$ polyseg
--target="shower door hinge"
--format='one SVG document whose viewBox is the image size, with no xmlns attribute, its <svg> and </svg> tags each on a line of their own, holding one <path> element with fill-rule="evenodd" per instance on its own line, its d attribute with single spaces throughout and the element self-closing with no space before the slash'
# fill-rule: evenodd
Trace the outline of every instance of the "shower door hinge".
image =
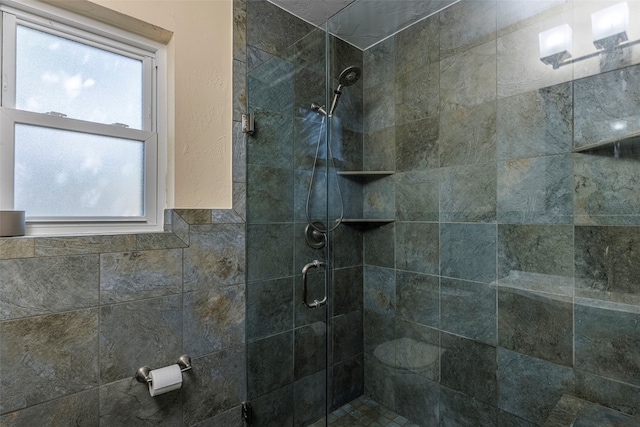
<svg viewBox="0 0 640 427">
<path fill-rule="evenodd" d="M 252 424 L 252 410 L 251 403 L 247 401 L 248 402 L 242 402 L 242 404 L 241 408 L 242 412 L 241 419 L 247 424 Z"/>
<path fill-rule="evenodd" d="M 254 116 L 253 112 L 248 114 L 242 114 L 242 132 L 247 134 L 252 135 L 255 133 L 255 127 Z"/>
</svg>

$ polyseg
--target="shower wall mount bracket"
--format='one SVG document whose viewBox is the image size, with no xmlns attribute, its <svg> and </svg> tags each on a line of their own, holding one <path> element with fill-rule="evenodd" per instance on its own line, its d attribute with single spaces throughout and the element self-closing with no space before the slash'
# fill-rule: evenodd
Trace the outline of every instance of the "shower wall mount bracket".
<svg viewBox="0 0 640 427">
<path fill-rule="evenodd" d="M 250 113 L 246 114 L 242 114 L 242 132 L 251 135 L 249 136 L 253 136 L 255 132 L 255 120 L 254 115 L 253 113 Z"/>
</svg>

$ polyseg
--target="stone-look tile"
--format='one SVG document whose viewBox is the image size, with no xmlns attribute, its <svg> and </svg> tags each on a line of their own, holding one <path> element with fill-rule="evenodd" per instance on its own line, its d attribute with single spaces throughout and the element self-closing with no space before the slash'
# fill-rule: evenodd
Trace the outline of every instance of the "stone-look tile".
<svg viewBox="0 0 640 427">
<path fill-rule="evenodd" d="M 182 264 L 183 258 L 181 249 L 142 251 L 119 253 L 108 253 L 100 255 L 100 300 L 102 304 L 115 303 L 174 294 L 182 292 Z"/>
<path fill-rule="evenodd" d="M 321 113 L 315 112 L 311 109 L 312 103 L 324 104 L 323 100 L 326 98 L 326 74 L 323 67 L 318 71 L 315 70 L 315 64 L 298 64 L 299 58 L 296 57 L 294 64 L 294 100 L 293 111 L 296 116 L 307 117 L 313 117 L 319 121 L 325 118 Z M 325 64 L 324 56 L 320 56 L 314 61 L 318 64 Z M 296 56 L 300 53 L 296 48 Z M 289 145 L 290 149 L 294 145 Z"/>
<path fill-rule="evenodd" d="M 247 324 L 247 339 L 251 341 L 288 330 L 293 327 L 293 307 L 294 283 L 292 278 L 284 278 L 261 282 L 255 282 L 248 285 L 247 290 L 246 320 Z"/>
<path fill-rule="evenodd" d="M 353 267 L 334 270 L 333 289 L 333 315 L 345 314 L 357 310 L 363 310 L 363 272 L 361 267 Z"/>
<path fill-rule="evenodd" d="M 2 399 L 0 403 L 0 413 L 9 412 L 35 405 L 53 399 L 93 388 L 98 385 L 98 309 L 88 309 L 4 322 L 0 324 L 0 361 L 2 359 L 0 392 Z"/>
<path fill-rule="evenodd" d="M 581 147 L 616 137 L 622 137 L 640 131 L 640 124 L 638 124 L 638 115 L 634 114 L 640 107 L 640 66 L 635 66 L 605 73 L 574 81 L 574 147 Z M 622 128 L 617 130 L 617 126 Z"/>
<path fill-rule="evenodd" d="M 189 243 L 189 224 L 179 215 L 174 211 L 176 210 L 171 210 L 171 223 L 169 227 L 169 231 L 173 232 L 177 237 L 188 245 Z"/>
<path fill-rule="evenodd" d="M 234 16 L 233 25 L 233 57 L 234 59 L 246 62 L 246 47 L 247 15 L 247 9 L 246 0 L 233 0 L 233 12 Z"/>
<path fill-rule="evenodd" d="M 572 159 L 571 155 L 555 155 L 544 157 L 519 159 L 498 163 L 497 216 L 499 222 L 508 223 L 548 223 L 561 224 L 572 223 L 573 217 L 573 190 Z"/>
<path fill-rule="evenodd" d="M 0 260 L 4 259 L 25 258 L 35 257 L 35 240 L 32 238 L 0 238 Z"/>
<path fill-rule="evenodd" d="M 640 174 L 638 170 L 638 156 L 634 154 L 628 155 L 623 152 L 619 158 L 612 155 L 574 154 L 574 187 L 575 223 L 585 225 L 640 225 L 640 199 L 637 194 L 640 187 Z"/>
<path fill-rule="evenodd" d="M 396 38 L 390 37 L 369 48 L 363 52 L 363 64 L 366 71 L 362 76 L 365 90 L 377 85 L 385 81 L 393 80 L 395 77 L 395 72 Z"/>
<path fill-rule="evenodd" d="M 245 286 L 243 284 L 188 293 L 183 294 L 183 317 L 184 321 L 183 344 L 184 351 L 192 357 L 196 357 L 235 346 L 243 344 L 245 339 Z"/>
<path fill-rule="evenodd" d="M 640 247 L 637 242 L 640 237 L 640 230 L 636 227 L 585 227 L 576 227 L 575 234 L 575 292 L 576 296 L 606 300 L 636 305 L 640 304 L 640 294 L 638 274 L 638 267 L 640 260 Z"/>
<path fill-rule="evenodd" d="M 442 224 L 440 232 L 440 264 L 441 275 L 455 278 L 487 283 L 494 281 L 496 277 L 496 226 L 487 224 Z"/>
<path fill-rule="evenodd" d="M 255 123 L 261 127 L 256 127 L 256 131 L 253 135 L 247 136 L 246 148 L 247 146 L 246 160 L 248 168 L 252 165 L 283 169 L 292 169 L 294 160 L 294 128 L 299 134 L 300 120 L 295 121 L 288 112 L 277 112 L 259 109 L 255 113 Z M 300 140 L 300 146 L 296 142 L 295 149 L 309 146 L 308 150 L 314 150 L 309 154 L 314 155 L 318 136 L 317 134 L 318 126 L 308 128 L 309 136 Z M 249 169 L 247 178 L 248 182 L 253 182 Z M 310 124 L 315 123 L 310 121 L 304 121 Z"/>
<path fill-rule="evenodd" d="M 294 384 L 294 426 L 304 427 L 323 417 L 325 413 L 327 395 L 326 376 L 326 371 L 322 370 L 314 374 L 298 380 Z"/>
<path fill-rule="evenodd" d="M 233 408 L 246 399 L 245 381 L 246 377 L 246 362 L 244 345 L 192 360 L 192 370 L 183 374 L 182 394 L 183 398 L 183 422 L 185 426 L 190 426 Z"/>
<path fill-rule="evenodd" d="M 569 153 L 572 147 L 573 125 L 573 86 L 570 82 L 547 87 L 506 98 L 500 99 L 497 104 L 497 146 L 498 158 L 503 160 L 510 159 Z"/>
<path fill-rule="evenodd" d="M 396 171 L 395 156 L 395 134 L 396 130 L 394 125 L 390 127 L 381 129 L 364 134 L 363 149 L 363 170 L 385 170 Z"/>
<path fill-rule="evenodd" d="M 541 62 L 539 52 L 539 33 L 554 27 L 567 23 L 571 26 L 572 20 L 572 14 L 570 8 L 565 7 L 553 13 L 544 16 L 536 22 L 498 38 L 497 43 L 497 81 L 498 99 L 536 90 L 572 80 L 573 74 L 573 64 L 567 65 L 554 70 L 551 66 Z"/>
<path fill-rule="evenodd" d="M 211 225 L 196 225 L 190 226 L 190 247 L 183 250 L 184 264 L 183 271 L 184 291 L 190 291 L 243 283 L 245 279 L 245 224 L 213 224 Z"/>
<path fill-rule="evenodd" d="M 247 76 L 248 92 L 248 110 L 256 112 L 256 119 L 264 117 L 257 112 L 267 111 L 267 114 L 274 113 L 283 113 L 285 116 L 293 110 L 294 98 L 294 93 L 293 76 L 294 70 L 291 62 L 277 58 L 274 58 L 264 63 L 259 67 L 251 71 Z M 248 162 L 252 164 L 251 155 L 251 149 L 248 152 Z M 256 127 L 256 134 L 260 131 Z M 288 120 L 292 123 L 290 115 Z M 269 120 L 265 123 L 271 123 Z M 247 141 L 250 143 L 251 139 Z"/>
<path fill-rule="evenodd" d="M 278 55 L 283 57 L 288 54 L 289 47 L 305 33 L 300 33 L 300 20 L 293 15 L 267 1 L 247 1 L 247 44 L 258 48 L 274 55 Z M 273 31 L 275 27 L 279 31 Z"/>
<path fill-rule="evenodd" d="M 148 233 L 136 234 L 136 250 L 151 250 L 186 248 L 188 245 L 172 232 L 164 232 L 160 233 Z"/>
<path fill-rule="evenodd" d="M 57 237 L 39 237 L 35 238 L 35 256 L 40 257 L 75 255 L 108 252 L 123 252 L 135 250 L 136 246 L 136 240 L 135 235 L 126 235 L 101 235 L 79 236 Z"/>
<path fill-rule="evenodd" d="M 258 166 L 249 164 L 248 169 L 247 210 L 247 220 L 252 223 L 283 222 L 289 222 L 293 220 L 293 204 L 294 200 L 293 187 L 294 183 L 292 170 Z"/>
<path fill-rule="evenodd" d="M 211 209 L 175 209 L 175 212 L 190 225 L 196 225 L 211 224 Z"/>
<path fill-rule="evenodd" d="M 520 225 L 498 224 L 498 274 L 500 286 L 511 287 L 560 295 L 573 296 L 573 277 L 574 271 L 573 262 L 574 234 L 573 226 L 565 225 Z"/>
<path fill-rule="evenodd" d="M 364 241 L 364 260 L 367 265 L 374 265 L 384 267 L 395 268 L 395 262 L 394 250 L 395 246 L 395 224 L 391 223 L 378 227 L 367 230 L 363 237 Z"/>
<path fill-rule="evenodd" d="M 142 425 L 182 425 L 182 390 L 173 391 L 159 396 L 151 397 L 147 386 L 139 382 L 132 377 L 123 380 L 107 384 L 100 387 L 100 405 L 99 412 L 101 425 L 110 426 L 135 427 Z"/>
<path fill-rule="evenodd" d="M 243 223 L 246 222 L 246 189 L 247 185 L 243 182 L 233 182 L 232 187 L 232 201 L 233 209 L 237 214 Z M 216 223 L 215 216 L 213 216 L 214 223 Z"/>
<path fill-rule="evenodd" d="M 496 100 L 496 42 L 488 42 L 445 59 L 440 62 L 440 99 L 441 111 L 457 107 L 468 107 Z"/>
<path fill-rule="evenodd" d="M 498 373 L 500 393 L 498 403 L 499 408 L 514 415 L 538 425 L 544 422 L 555 405 L 564 394 L 572 394 L 574 387 L 574 378 L 572 369 L 564 366 L 558 365 L 518 353 L 503 349 L 498 349 Z"/>
<path fill-rule="evenodd" d="M 247 45 L 247 60 L 246 64 L 248 71 L 252 71 L 257 68 L 264 63 L 275 57 L 271 54 L 251 45 Z M 246 72 L 245 75 L 246 78 Z"/>
<path fill-rule="evenodd" d="M 467 426 L 502 426 L 498 421 L 498 411 L 495 407 L 445 387 L 440 387 L 440 426 L 446 427 Z"/>
<path fill-rule="evenodd" d="M 471 339 L 493 345 L 497 344 L 496 328 L 497 324 L 496 285 L 442 278 L 440 292 L 441 329 Z"/>
<path fill-rule="evenodd" d="M 498 413 L 498 426 L 503 427 L 534 427 L 537 425 L 516 416 L 507 412 L 499 410 Z"/>
<path fill-rule="evenodd" d="M 195 427 L 245 427 L 246 425 L 242 419 L 240 415 L 242 410 L 240 405 L 231 409 L 216 415 L 215 416 L 195 425 Z"/>
<path fill-rule="evenodd" d="M 395 216 L 396 220 L 401 221 L 438 221 L 439 217 L 439 196 L 440 178 L 441 174 L 439 169 L 410 172 L 401 172 L 394 175 L 395 187 L 395 205 L 396 209 Z"/>
<path fill-rule="evenodd" d="M 496 101 L 490 101 L 473 107 L 459 106 L 442 111 L 439 124 L 439 158 L 440 166 L 468 165 L 496 161 L 497 139 L 496 134 L 497 122 Z"/>
<path fill-rule="evenodd" d="M 440 31 L 439 16 L 440 15 L 436 14 L 426 19 L 421 20 L 395 35 L 394 39 L 395 43 L 395 67 L 396 74 L 404 74 L 429 64 L 440 62 L 439 37 Z"/>
<path fill-rule="evenodd" d="M 575 372 L 575 395 L 581 398 L 632 416 L 638 416 L 640 413 L 640 388 L 627 384 L 577 370 Z"/>
<path fill-rule="evenodd" d="M 484 402 L 495 406 L 498 401 L 498 367 L 496 363 L 496 348 L 491 346 L 445 333 L 441 333 L 442 354 L 441 359 L 441 384 L 455 390 L 459 391 Z"/>
<path fill-rule="evenodd" d="M 333 127 L 331 135 L 330 144 L 331 149 L 330 158 L 333 162 L 333 166 L 338 170 L 363 170 L 363 155 L 364 133 L 360 131 L 354 131 L 338 127 Z M 391 145 L 393 141 L 388 144 Z"/>
<path fill-rule="evenodd" d="M 100 376 L 101 384 L 118 380 L 134 375 L 137 369 L 142 366 L 148 366 L 153 369 L 173 364 L 182 353 L 182 334 L 183 330 L 182 307 L 182 299 L 180 295 L 145 300 L 144 304 L 133 302 L 112 305 L 102 306 L 100 310 Z"/>
<path fill-rule="evenodd" d="M 242 125 L 241 121 L 234 121 L 232 131 L 232 182 L 246 182 L 247 145 L 248 135 L 242 132 Z"/>
<path fill-rule="evenodd" d="M 483 1 L 471 1 L 465 0 L 447 8 L 438 14 L 440 19 L 440 57 L 443 59 L 490 41 L 496 39 L 496 14 L 497 6 L 495 0 Z"/>
<path fill-rule="evenodd" d="M 364 394 L 377 402 L 387 407 L 395 407 L 395 368 L 382 362 L 374 356 L 365 353 L 364 358 Z M 415 377 L 419 377 L 424 381 L 429 381 L 423 378 L 414 374 Z"/>
<path fill-rule="evenodd" d="M 386 81 L 368 89 L 364 95 L 364 132 L 369 133 L 395 125 L 395 81 Z"/>
<path fill-rule="evenodd" d="M 387 343 L 392 342 L 395 338 L 395 329 L 394 318 L 390 316 L 387 316 L 365 310 L 363 314 L 363 319 L 364 323 L 363 327 L 364 331 L 364 352 L 372 355 L 380 345 L 384 345 L 386 348 Z"/>
<path fill-rule="evenodd" d="M 495 163 L 466 166 L 459 166 L 442 169 L 440 187 L 440 220 L 444 222 L 496 222 L 496 203 L 497 170 Z"/>
<path fill-rule="evenodd" d="M 333 267 L 338 268 L 349 267 L 363 264 L 363 255 L 362 251 L 363 243 L 363 232 L 356 227 L 344 226 L 342 225 L 333 232 L 333 248 L 334 262 Z"/>
<path fill-rule="evenodd" d="M 76 309 L 85 308 L 98 305 L 99 297 L 99 259 L 97 255 L 78 256 L 0 260 L 0 282 L 2 286 L 0 293 L 0 320 L 4 320 Z"/>
<path fill-rule="evenodd" d="M 401 74 L 396 74 L 395 85 L 395 125 L 399 126 L 437 116 L 439 108 L 439 91 L 440 69 L 439 63 L 436 62 Z"/>
<path fill-rule="evenodd" d="M 640 340 L 637 326 L 640 319 L 640 309 L 636 306 L 578 298 L 576 298 L 574 307 L 575 325 L 575 368 L 604 377 L 625 382 L 640 387 Z"/>
<path fill-rule="evenodd" d="M 338 408 L 364 394 L 364 356 L 360 354 L 357 356 L 332 366 L 331 387 L 331 409 Z"/>
<path fill-rule="evenodd" d="M 395 160 L 396 170 L 400 172 L 407 171 L 416 171 L 439 167 L 439 161 L 438 155 L 439 145 L 438 137 L 439 133 L 439 127 L 437 116 L 402 124 L 395 128 L 396 135 Z"/>
<path fill-rule="evenodd" d="M 392 316 L 395 314 L 396 300 L 395 290 L 396 284 L 396 270 L 373 266 L 365 266 L 364 271 L 364 280 L 363 291 L 364 308 L 370 311 Z"/>
<path fill-rule="evenodd" d="M 248 383 L 248 397 L 253 400 L 256 397 L 261 396 L 293 382 L 294 376 L 293 362 L 294 344 L 293 340 L 294 336 L 293 331 L 289 331 L 281 334 L 272 336 L 252 343 L 247 344 L 248 350 L 248 363 L 247 367 Z"/>
<path fill-rule="evenodd" d="M 638 425 L 638 419 L 630 417 L 620 413 L 569 395 L 564 395 L 560 400 L 547 419 L 544 424 L 545 427 L 562 426 L 568 425 L 577 426 L 601 426 L 634 427 Z"/>
<path fill-rule="evenodd" d="M 345 361 L 359 354 L 363 353 L 363 327 L 362 323 L 363 315 L 362 311 L 354 311 L 347 314 L 336 316 L 332 318 L 333 326 L 332 351 L 332 363 L 337 363 Z"/>
<path fill-rule="evenodd" d="M 440 377 L 440 359 L 439 332 L 435 329 L 407 321 L 396 319 L 395 324 L 395 336 L 394 340 L 376 348 L 374 354 L 379 360 L 396 367 L 398 372 L 407 371 L 414 373 L 434 381 L 438 381 Z"/>
<path fill-rule="evenodd" d="M 394 180 L 390 178 L 385 179 L 378 179 L 370 180 L 362 187 L 363 201 L 363 218 L 393 218 L 396 213 Z"/>
<path fill-rule="evenodd" d="M 293 266 L 294 254 L 293 249 L 294 229 L 293 225 L 287 224 L 273 224 L 257 225 L 251 224 L 247 226 L 247 241 L 246 258 L 247 278 L 249 281 L 264 280 L 281 277 L 291 276 L 293 272 Z"/>
<path fill-rule="evenodd" d="M 571 297 L 536 293 L 525 290 L 506 288 L 498 288 L 498 343 L 501 347 L 561 365 L 573 366 L 573 306 Z"/>
<path fill-rule="evenodd" d="M 401 222 L 396 222 L 396 268 L 398 269 L 428 274 L 439 274 L 439 228 L 437 223 Z"/>
<path fill-rule="evenodd" d="M 211 212 L 211 219 L 212 223 L 216 224 L 237 223 L 242 223 L 246 221 L 241 214 L 236 211 L 232 209 L 212 209 Z M 235 208 L 235 202 L 234 205 Z"/>
<path fill-rule="evenodd" d="M 327 341 L 326 322 L 320 321 L 295 329 L 294 334 L 294 378 L 297 380 L 325 369 L 327 361 L 326 355 Z"/>
<path fill-rule="evenodd" d="M 420 425 L 427 426 L 439 425 L 439 415 L 438 410 L 440 399 L 440 388 L 438 384 L 412 372 L 403 371 L 396 373 L 394 394 L 395 402 L 395 411 L 400 415 L 413 421 L 420 422 Z"/>
<path fill-rule="evenodd" d="M 573 5 L 569 4 L 563 0 L 542 0 L 531 2 L 528 0 L 510 0 L 508 1 L 500 1 L 497 5 L 497 28 L 499 37 L 510 33 L 547 19 L 551 16 L 558 15 L 564 11 L 570 12 Z"/>
<path fill-rule="evenodd" d="M 395 312 L 397 318 L 436 328 L 440 326 L 440 295 L 439 278 L 436 276 L 426 275 L 402 271 L 396 271 L 396 308 Z"/>
<path fill-rule="evenodd" d="M 32 427 L 37 425 L 42 426 L 69 426 L 73 425 L 80 426 L 93 426 L 97 427 L 99 423 L 99 410 L 98 387 L 93 389 L 52 400 L 20 410 L 0 416 L 0 425 L 7 427 Z"/>
<path fill-rule="evenodd" d="M 260 426 L 292 426 L 294 421 L 294 387 L 292 383 L 277 390 L 259 397 L 252 399 L 253 425 Z"/>
<path fill-rule="evenodd" d="M 233 104 L 232 119 L 237 122 L 241 122 L 242 117 L 247 111 L 247 62 L 233 59 L 232 81 L 233 87 L 232 94 Z"/>
</svg>

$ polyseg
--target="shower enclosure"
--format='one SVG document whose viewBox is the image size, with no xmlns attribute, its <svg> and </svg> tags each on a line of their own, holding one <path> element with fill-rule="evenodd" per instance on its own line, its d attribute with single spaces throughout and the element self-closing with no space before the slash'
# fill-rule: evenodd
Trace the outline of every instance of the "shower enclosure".
<svg viewBox="0 0 640 427">
<path fill-rule="evenodd" d="M 640 403 L 640 274 L 640 160 L 636 144 L 640 139 L 640 31 L 638 2 L 562 0 L 385 1 L 358 0 L 322 25 L 313 26 L 265 0 L 247 0 L 247 110 L 255 115 L 256 133 L 247 137 L 247 329 L 247 398 L 252 407 L 253 425 L 368 425 L 348 403 L 361 396 L 419 426 L 450 425 L 501 426 L 564 425 L 557 415 L 615 425 L 639 425 Z M 613 6 L 627 10 L 629 28 L 599 38 L 592 21 Z M 541 46 L 545 33 L 558 29 L 573 36 L 555 47 Z"/>
</svg>

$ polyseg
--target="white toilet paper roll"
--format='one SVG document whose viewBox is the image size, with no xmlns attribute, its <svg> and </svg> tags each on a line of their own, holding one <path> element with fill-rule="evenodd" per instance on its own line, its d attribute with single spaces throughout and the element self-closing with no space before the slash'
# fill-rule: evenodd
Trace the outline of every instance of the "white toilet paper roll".
<svg viewBox="0 0 640 427">
<path fill-rule="evenodd" d="M 149 392 L 152 397 L 172 391 L 181 388 L 182 382 L 182 373 L 179 365 L 173 365 L 150 371 L 149 376 L 152 380 L 149 384 Z"/>
</svg>

